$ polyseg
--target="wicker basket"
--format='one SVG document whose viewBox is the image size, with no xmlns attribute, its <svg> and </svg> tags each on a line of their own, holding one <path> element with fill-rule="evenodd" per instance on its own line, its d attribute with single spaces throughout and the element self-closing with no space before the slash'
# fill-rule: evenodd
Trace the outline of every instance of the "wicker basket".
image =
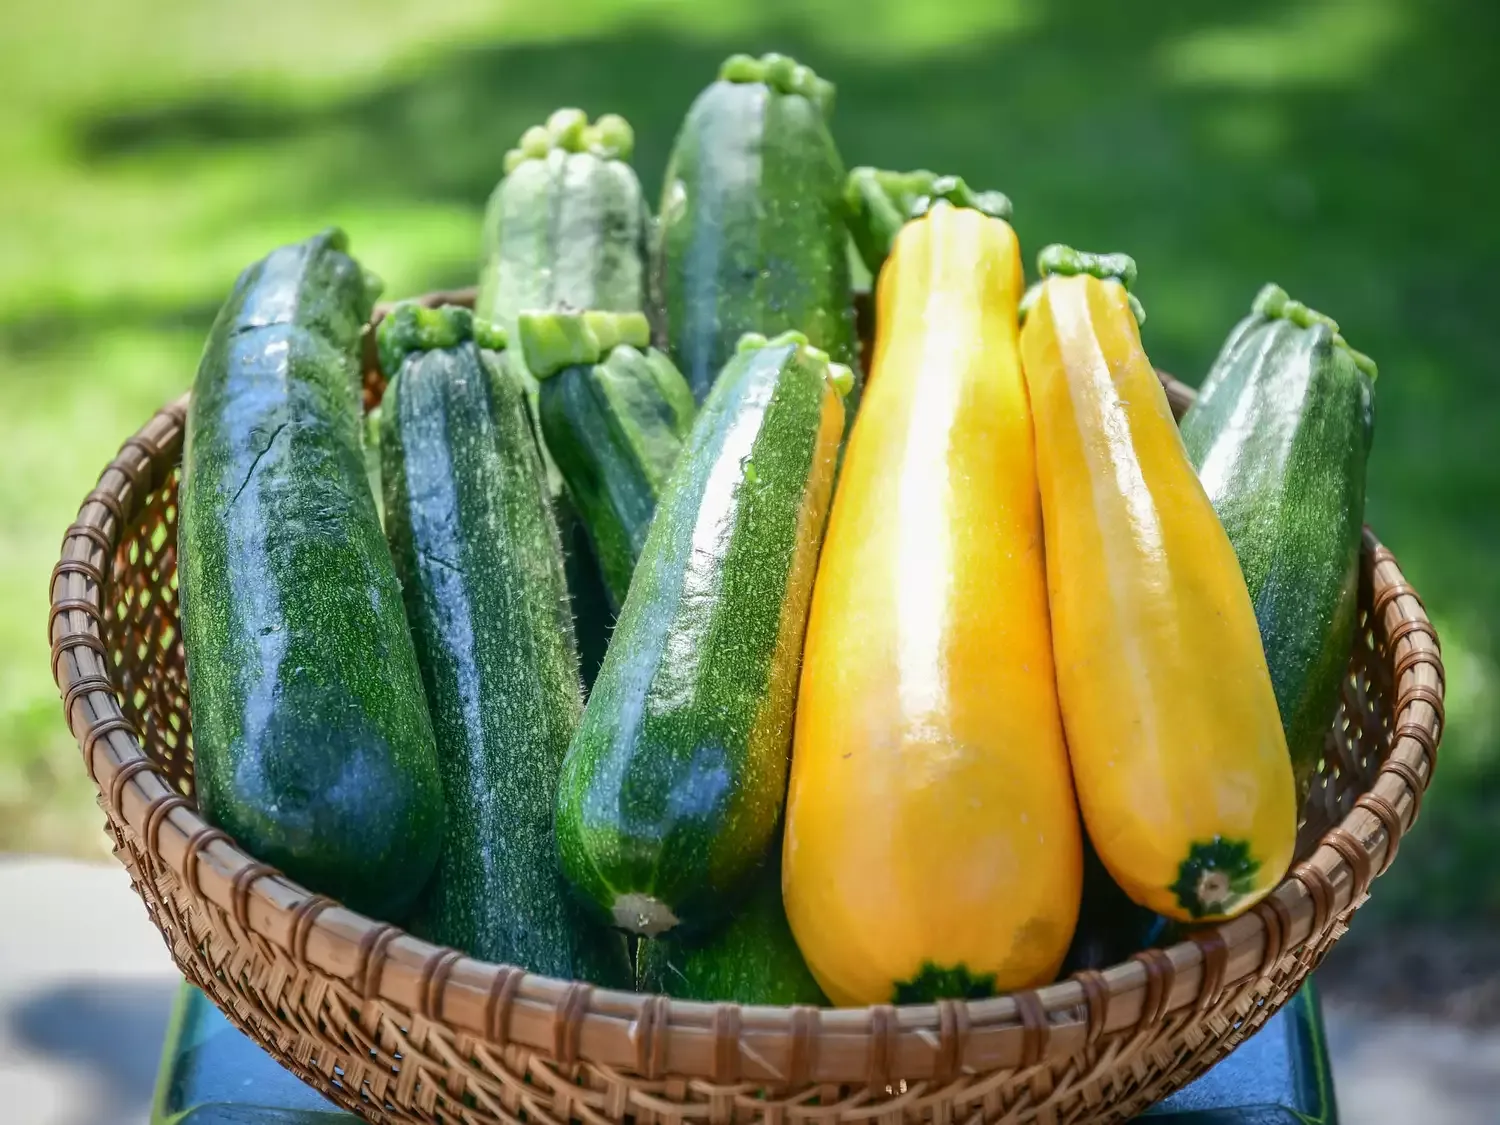
<svg viewBox="0 0 1500 1125">
<path fill-rule="evenodd" d="M 186 399 L 167 406 L 124 444 L 66 532 L 51 586 L 52 669 L 120 858 L 182 971 L 277 1059 L 331 1099 L 375 1122 L 752 1122 L 770 1125 L 1122 1121 L 1191 1080 L 1252 1034 L 1293 993 L 1339 937 L 1414 819 L 1434 765 L 1443 713 L 1443 670 L 1434 629 L 1390 553 L 1367 530 L 1361 567 L 1360 624 L 1324 762 L 1304 815 L 1298 864 L 1271 897 L 1240 919 L 1203 928 L 1189 941 L 1043 988 L 981 1001 L 840 1010 L 744 1008 L 605 991 L 468 959 L 311 894 L 247 855 L 195 812 L 189 711 L 176 599 L 176 499 Z M 1163 378 L 1179 412 L 1192 391 Z M 373 398 L 383 389 L 373 372 L 366 387 Z"/>
</svg>

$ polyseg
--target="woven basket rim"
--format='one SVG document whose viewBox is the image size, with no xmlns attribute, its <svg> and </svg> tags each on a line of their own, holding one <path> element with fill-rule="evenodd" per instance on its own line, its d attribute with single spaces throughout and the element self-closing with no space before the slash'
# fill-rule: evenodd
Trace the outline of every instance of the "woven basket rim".
<svg viewBox="0 0 1500 1125">
<path fill-rule="evenodd" d="M 1102 972 L 1088 971 L 1041 988 L 981 1000 L 839 1009 L 751 1007 L 612 991 L 487 963 L 426 942 L 314 894 L 249 855 L 207 822 L 154 764 L 117 699 L 103 627 L 108 583 L 122 537 L 147 497 L 164 484 L 180 458 L 188 396 L 183 394 L 125 442 L 67 530 L 49 583 L 52 666 L 68 722 L 104 803 L 193 894 L 223 910 L 248 942 L 276 945 L 297 963 L 348 982 L 353 994 L 379 999 L 484 1042 L 525 1046 L 564 1064 L 582 1061 L 651 1078 L 671 1074 L 719 1082 L 888 1084 L 895 1080 L 942 1080 L 1070 1058 L 1104 1034 L 1144 1037 L 1167 1019 L 1205 1013 L 1232 987 L 1268 973 L 1330 924 L 1343 926 L 1393 859 L 1402 835 L 1413 823 L 1434 767 L 1443 720 L 1444 673 L 1437 634 L 1391 553 L 1366 526 L 1361 550 L 1373 587 L 1371 627 L 1383 631 L 1393 674 L 1392 746 L 1368 790 L 1264 902 L 1235 920 L 1205 927 L 1172 947 L 1148 950 Z M 1162 374 L 1170 400 L 1179 409 L 1192 400 L 1193 390 Z M 470 298 L 469 290 L 420 297 L 424 303 Z"/>
</svg>

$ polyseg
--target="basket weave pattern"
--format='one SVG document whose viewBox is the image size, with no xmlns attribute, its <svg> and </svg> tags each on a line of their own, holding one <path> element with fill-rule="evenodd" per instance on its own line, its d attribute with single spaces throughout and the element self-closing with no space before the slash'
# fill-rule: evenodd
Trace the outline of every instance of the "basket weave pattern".
<svg viewBox="0 0 1500 1125">
<path fill-rule="evenodd" d="M 311 894 L 246 854 L 198 816 L 193 802 L 192 739 L 176 597 L 176 500 L 186 398 L 165 408 L 123 446 L 68 528 L 50 585 L 53 672 L 120 859 L 182 972 L 282 1063 L 339 1104 L 373 1121 L 535 1125 L 765 1121 L 767 1125 L 877 1125 L 1118 1122 L 1129 1118 L 1206 1070 L 1271 1017 L 1338 939 L 1415 819 L 1435 763 L 1443 716 L 1443 670 L 1436 634 L 1390 553 L 1366 530 L 1361 568 L 1360 621 L 1340 708 L 1302 824 L 1297 865 L 1272 896 L 1239 920 L 1200 929 L 1191 940 L 1037 990 L 980 1001 L 844 1010 L 745 1008 L 610 992 L 471 960 Z M 1183 409 L 1192 392 L 1164 377 L 1174 408 Z M 384 389 L 372 374 L 369 397 Z"/>
</svg>

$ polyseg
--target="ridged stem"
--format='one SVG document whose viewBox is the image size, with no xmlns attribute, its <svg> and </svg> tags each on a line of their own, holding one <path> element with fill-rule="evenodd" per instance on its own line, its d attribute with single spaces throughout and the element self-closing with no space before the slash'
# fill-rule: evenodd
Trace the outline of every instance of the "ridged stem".
<svg viewBox="0 0 1500 1125">
<path fill-rule="evenodd" d="M 590 153 L 604 159 L 629 160 L 633 154 L 634 132 L 627 120 L 617 114 L 607 113 L 590 123 L 583 110 L 571 107 L 555 110 L 543 125 L 532 126 L 523 133 L 516 147 L 506 153 L 503 170 L 508 174 L 527 160 L 545 160 L 553 150 L 568 153 Z"/>
<path fill-rule="evenodd" d="M 1041 280 L 1027 291 L 1020 302 L 1020 315 L 1023 322 L 1030 309 L 1034 304 L 1046 279 L 1053 276 L 1091 276 L 1101 280 L 1119 283 L 1126 291 L 1128 303 L 1139 327 L 1145 324 L 1146 310 L 1131 291 L 1137 278 L 1137 265 L 1132 257 L 1123 253 L 1096 253 L 1078 250 L 1063 244 L 1050 244 L 1038 254 L 1038 270 Z"/>
<path fill-rule="evenodd" d="M 805 334 L 796 330 L 789 330 L 769 339 L 761 333 L 750 332 L 743 334 L 736 345 L 736 353 L 747 353 L 768 347 L 793 346 L 799 349 L 803 361 L 820 369 L 821 373 L 841 398 L 845 397 L 853 387 L 854 378 L 852 369 L 846 365 L 832 361 L 827 352 L 809 343 Z"/>
<path fill-rule="evenodd" d="M 1285 290 L 1273 283 L 1268 283 L 1259 292 L 1252 305 L 1252 313 L 1270 319 L 1283 319 L 1305 329 L 1320 325 L 1327 327 L 1333 335 L 1333 342 L 1350 356 L 1356 367 L 1374 381 L 1378 375 L 1377 364 L 1368 356 L 1352 348 L 1341 334 L 1338 323 L 1332 318 L 1290 297 Z"/>
<path fill-rule="evenodd" d="M 772 52 L 756 58 L 747 54 L 735 54 L 726 59 L 719 69 L 719 80 L 740 84 L 762 83 L 781 95 L 801 95 L 817 106 L 825 121 L 831 117 L 835 95 L 833 84 L 821 78 L 810 68 L 785 55 Z"/>
<path fill-rule="evenodd" d="M 527 370 L 538 379 L 545 379 L 570 366 L 599 363 L 619 345 L 646 348 L 650 341 L 649 322 L 643 312 L 579 311 L 525 311 L 519 315 L 517 327 L 518 341 Z"/>
<path fill-rule="evenodd" d="M 489 350 L 502 350 L 507 345 L 503 328 L 475 318 L 471 310 L 449 304 L 431 308 L 410 302 L 397 305 L 383 318 L 377 331 L 377 351 L 381 368 L 387 377 L 393 377 L 407 356 L 414 353 L 453 347 L 470 340 Z"/>
</svg>

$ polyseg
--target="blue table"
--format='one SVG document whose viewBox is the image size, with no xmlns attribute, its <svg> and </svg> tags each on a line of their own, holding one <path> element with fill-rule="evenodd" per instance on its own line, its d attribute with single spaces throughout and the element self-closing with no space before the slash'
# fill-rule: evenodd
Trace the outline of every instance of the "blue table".
<svg viewBox="0 0 1500 1125">
<path fill-rule="evenodd" d="M 259 1047 L 237 1030 L 200 991 L 184 982 L 169 1026 L 153 1109 L 152 1125 L 351 1125 L 353 1119 L 281 1067 Z M 1155 1125 L 1336 1125 L 1336 1114 L 1320 1011 L 1312 986 L 1308 985 L 1252 1039 L 1203 1077 L 1147 1112 L 1140 1120 Z"/>
</svg>

